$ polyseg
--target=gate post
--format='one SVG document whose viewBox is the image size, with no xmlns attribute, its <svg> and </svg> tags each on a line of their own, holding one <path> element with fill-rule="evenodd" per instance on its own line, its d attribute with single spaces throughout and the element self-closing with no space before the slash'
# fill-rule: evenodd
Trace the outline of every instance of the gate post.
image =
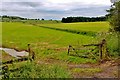
<svg viewBox="0 0 120 80">
<path fill-rule="evenodd" d="M 107 44 L 105 39 L 103 39 L 99 46 L 100 52 L 100 59 L 102 60 L 106 60 L 108 56 L 107 53 Z"/>
<path fill-rule="evenodd" d="M 100 53 L 99 57 L 100 55 L 100 60 L 102 60 L 102 44 L 100 42 L 99 47 L 99 55 Z"/>
</svg>

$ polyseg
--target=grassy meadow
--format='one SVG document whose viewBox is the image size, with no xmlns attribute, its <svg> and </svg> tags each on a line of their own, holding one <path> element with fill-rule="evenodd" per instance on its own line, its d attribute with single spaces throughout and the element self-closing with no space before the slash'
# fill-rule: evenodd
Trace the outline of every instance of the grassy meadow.
<svg viewBox="0 0 120 80">
<path fill-rule="evenodd" d="M 72 61 L 76 63 L 83 62 L 81 63 L 90 62 L 91 60 L 77 58 L 75 57 L 68 57 L 67 54 L 67 49 L 69 44 L 74 45 L 79 45 L 93 43 L 97 42 L 95 38 L 83 35 L 74 34 L 60 31 L 58 31 L 50 29 L 43 28 L 31 25 L 20 23 L 3 23 L 2 33 L 3 37 L 2 46 L 4 47 L 13 48 L 19 50 L 26 50 L 27 48 L 27 44 L 31 44 L 32 49 L 37 53 L 37 55 L 44 57 L 48 57 L 47 56 L 50 58 L 51 57 L 57 59 L 61 59 L 67 61 L 67 59 L 70 61 Z M 60 51 L 55 51 L 51 49 L 56 49 L 56 48 L 60 49 Z M 83 61 L 81 60 L 85 60 L 85 62 Z M 63 49 L 65 49 L 66 50 L 61 50 Z M 92 61 L 93 63 L 94 61 L 94 60 Z"/>
<path fill-rule="evenodd" d="M 107 22 L 89 22 L 69 23 L 64 23 L 53 21 L 55 22 L 49 21 L 51 22 L 47 21 L 38 22 L 30 21 L 28 22 L 2 22 L 2 26 L 0 26 L 0 29 L 2 29 L 2 47 L 11 48 L 13 48 L 19 51 L 26 50 L 27 50 L 27 45 L 30 44 L 31 44 L 31 49 L 35 52 L 36 56 L 35 63 L 25 62 L 21 63 L 23 64 L 14 63 L 11 67 L 13 70 L 17 64 L 17 68 L 21 68 L 18 71 L 9 73 L 8 75 L 13 78 L 16 77 L 21 77 L 30 78 L 28 77 L 35 78 L 37 77 L 42 78 L 68 78 L 73 77 L 72 74 L 76 72 L 79 73 L 83 72 L 83 69 L 81 70 L 74 69 L 70 70 L 69 71 L 68 64 L 79 64 L 92 63 L 96 63 L 98 62 L 94 59 L 88 58 L 82 58 L 73 56 L 69 56 L 67 55 L 67 51 L 68 45 L 78 45 L 98 43 L 105 37 L 107 37 L 103 34 L 109 31 L 109 23 Z M 99 33 L 96 37 L 92 36 L 89 36 L 85 34 L 76 34 L 65 31 L 61 31 L 60 29 L 64 29 L 76 31 L 81 31 L 88 32 Z M 82 74 L 84 75 L 89 72 L 90 74 L 91 72 L 94 73 L 101 72 L 101 69 L 95 69 L 95 71 L 92 67 L 92 69 L 86 69 L 85 68 L 86 72 Z M 112 45 L 112 40 L 110 41 L 109 41 Z M 30 74 L 31 71 L 34 75 Z M 59 30 L 57 30 L 53 28 L 57 28 Z M 115 43 L 117 42 L 113 43 L 113 44 L 117 44 Z M 109 38 L 111 37 L 109 36 L 108 36 Z M 113 49 L 112 46 L 111 49 Z M 21 67 L 22 65 L 22 69 Z"/>
<path fill-rule="evenodd" d="M 2 24 L 3 26 L 2 31 L 3 29 L 2 33 L 3 37 L 3 44 L 1 45 L 8 47 L 12 47 L 18 49 L 16 48 L 21 49 L 26 49 L 25 45 L 26 46 L 29 43 L 34 45 L 37 44 L 43 44 L 54 45 L 59 47 L 60 46 L 66 47 L 70 44 L 74 44 L 74 45 L 78 43 L 79 42 L 81 44 L 86 44 L 91 43 L 89 42 L 96 40 L 93 38 L 88 36 L 78 35 L 70 33 L 59 31 L 43 28 L 40 27 L 27 24 L 17 23 L 6 23 L 6 22 Z"/>
<path fill-rule="evenodd" d="M 107 32 L 109 29 L 109 23 L 107 22 L 77 22 L 75 23 L 61 23 L 57 24 L 59 23 L 55 24 L 48 24 L 50 23 L 46 24 L 39 24 L 40 26 L 44 26 L 56 28 L 66 29 L 75 30 L 81 31 L 85 31 L 88 32 L 86 31 L 99 32 L 97 33 L 102 32 Z"/>
</svg>

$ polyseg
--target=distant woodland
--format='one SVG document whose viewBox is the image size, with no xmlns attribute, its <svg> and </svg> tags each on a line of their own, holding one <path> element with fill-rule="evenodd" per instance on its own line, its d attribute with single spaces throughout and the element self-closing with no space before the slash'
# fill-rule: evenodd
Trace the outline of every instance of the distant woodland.
<svg viewBox="0 0 120 80">
<path fill-rule="evenodd" d="M 102 21 L 106 21 L 108 19 L 104 16 L 102 17 L 72 17 L 62 18 L 62 22 L 65 23 L 78 22 L 91 22 Z"/>
</svg>

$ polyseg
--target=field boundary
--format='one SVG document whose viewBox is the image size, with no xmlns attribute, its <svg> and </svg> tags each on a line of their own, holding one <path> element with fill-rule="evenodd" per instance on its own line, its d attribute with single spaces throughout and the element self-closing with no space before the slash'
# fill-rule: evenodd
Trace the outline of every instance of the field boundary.
<svg viewBox="0 0 120 80">
<path fill-rule="evenodd" d="M 97 60 L 99 60 L 100 59 L 100 61 L 108 60 L 109 59 L 109 55 L 108 52 L 109 54 L 107 47 L 107 43 L 105 39 L 103 39 L 100 43 L 96 44 L 92 44 L 84 45 L 81 46 L 85 48 L 75 48 L 71 45 L 69 45 L 68 50 L 68 55 L 76 56 L 80 57 L 89 58 L 84 56 L 79 56 L 78 52 L 79 53 L 78 51 L 83 50 L 90 50 L 92 51 L 87 53 L 86 51 L 87 55 L 90 54 Z M 98 58 L 94 55 L 97 53 L 100 53 L 98 54 L 99 58 L 99 59 L 96 59 Z M 91 46 L 95 46 L 95 48 L 87 48 L 85 47 L 90 47 Z M 69 53 L 71 52 L 75 52 L 76 54 L 77 55 L 71 54 Z M 93 52 L 94 50 L 98 49 L 98 52 Z"/>
<path fill-rule="evenodd" d="M 74 30 L 68 29 L 55 28 L 51 27 L 43 26 L 39 26 L 35 24 L 30 23 L 32 24 L 30 25 L 32 25 L 44 28 L 55 30 L 67 32 L 77 34 L 89 36 L 96 37 L 97 36 L 97 32 L 87 31 Z"/>
<path fill-rule="evenodd" d="M 79 31 L 81 30 L 77 31 L 78 30 L 65 29 L 56 28 L 43 26 L 38 26 L 40 27 L 49 29 L 61 31 L 72 33 L 77 34 L 89 36 L 96 37 L 97 35 L 96 36 L 97 33 L 96 32 L 88 31 Z"/>
</svg>

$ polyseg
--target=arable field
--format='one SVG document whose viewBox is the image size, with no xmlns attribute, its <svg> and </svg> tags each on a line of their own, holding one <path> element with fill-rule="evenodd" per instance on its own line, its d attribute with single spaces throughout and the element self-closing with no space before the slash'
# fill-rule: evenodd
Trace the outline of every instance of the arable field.
<svg viewBox="0 0 120 80">
<path fill-rule="evenodd" d="M 51 23 L 45 24 L 46 23 L 32 25 L 32 24 L 17 22 L 3 22 L 2 25 L 2 47 L 11 48 L 18 50 L 18 51 L 27 50 L 28 46 L 26 45 L 30 44 L 31 48 L 35 53 L 36 58 L 34 62 L 34 63 L 27 62 L 23 62 L 22 64 L 15 63 L 9 68 L 15 68 L 16 65 L 18 69 L 19 67 L 20 69 L 20 70 L 13 72 L 10 73 L 9 76 L 14 78 L 15 77 L 29 77 L 36 78 L 34 77 L 47 78 L 68 78 L 75 77 L 73 78 L 86 77 L 93 77 L 97 76 L 98 77 L 102 77 L 102 75 L 106 74 L 104 71 L 106 67 L 104 69 L 102 65 L 98 66 L 98 63 L 96 59 L 80 57 L 66 55 L 69 53 L 67 53 L 68 45 L 76 45 L 91 44 L 98 43 L 102 40 L 97 37 L 89 36 L 85 34 L 84 35 L 80 34 L 68 33 L 70 32 L 58 30 L 48 28 L 44 28 L 47 27 L 49 27 L 63 29 L 77 30 L 79 31 L 100 33 L 103 32 L 107 32 L 109 29 L 109 24 L 106 22 L 100 22 L 74 23 L 55 23 L 49 24 Z M 114 71 L 111 71 L 111 74 L 105 75 L 108 77 L 112 75 L 112 77 L 116 77 L 117 75 L 118 74 Z M 30 75 L 28 74 L 32 73 L 35 75 Z M 45 26 L 45 27 L 39 27 L 41 26 Z M 99 74 L 98 76 L 95 74 Z M 1 25 L 0 28 L 1 30 Z M 114 70 L 117 68 L 113 69 Z"/>
<path fill-rule="evenodd" d="M 53 24 L 48 24 L 50 23 L 46 24 L 38 24 L 41 26 L 45 26 L 54 28 L 67 29 L 80 31 L 84 31 L 88 32 L 86 31 L 99 32 L 107 32 L 109 29 L 109 23 L 107 22 L 79 22 L 75 23 L 61 23 L 57 24 L 59 23 Z"/>
</svg>

